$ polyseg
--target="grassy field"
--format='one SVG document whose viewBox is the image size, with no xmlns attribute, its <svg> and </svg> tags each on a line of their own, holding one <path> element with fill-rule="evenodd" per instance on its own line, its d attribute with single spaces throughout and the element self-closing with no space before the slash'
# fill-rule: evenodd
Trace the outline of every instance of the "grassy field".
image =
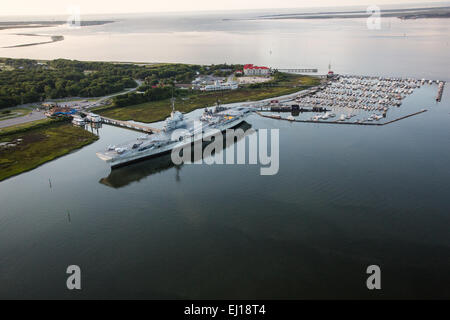
<svg viewBox="0 0 450 320">
<path fill-rule="evenodd" d="M 204 92 L 182 98 L 178 98 L 176 102 L 176 109 L 182 112 L 189 112 L 196 109 L 215 105 L 218 98 L 222 104 L 239 102 L 254 101 L 290 94 L 299 91 L 303 88 L 318 85 L 320 80 L 314 77 L 289 75 L 287 80 L 279 83 L 275 87 L 252 88 L 243 88 L 231 91 L 213 92 Z M 170 104 L 170 99 L 156 101 L 124 107 L 105 107 L 92 110 L 102 115 L 119 120 L 133 120 L 148 123 L 163 120 L 170 114 L 171 109 Z"/>
<path fill-rule="evenodd" d="M 44 163 L 69 153 L 74 150 L 80 148 L 97 140 L 97 136 L 81 128 L 76 127 L 67 122 L 52 122 L 48 120 L 39 120 L 25 126 L 9 128 L 9 131 L 2 131 L 0 137 L 0 181 L 10 177 L 35 168 Z M 15 144 L 15 146 L 6 146 L 6 143 Z"/>
</svg>

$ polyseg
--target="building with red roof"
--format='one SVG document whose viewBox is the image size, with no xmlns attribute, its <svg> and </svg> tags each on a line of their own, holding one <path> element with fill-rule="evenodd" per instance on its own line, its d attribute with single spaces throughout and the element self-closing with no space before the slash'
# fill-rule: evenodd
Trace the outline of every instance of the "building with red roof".
<svg viewBox="0 0 450 320">
<path fill-rule="evenodd" d="M 252 75 L 261 76 L 265 76 L 270 74 L 270 68 L 261 66 L 255 66 L 252 64 L 245 64 L 243 70 L 245 75 Z"/>
</svg>

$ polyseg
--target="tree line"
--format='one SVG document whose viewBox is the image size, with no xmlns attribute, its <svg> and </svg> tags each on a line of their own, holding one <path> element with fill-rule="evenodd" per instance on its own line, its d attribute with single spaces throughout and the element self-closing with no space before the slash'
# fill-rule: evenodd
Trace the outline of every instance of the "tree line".
<svg viewBox="0 0 450 320">
<path fill-rule="evenodd" d="M 41 62 L 34 60 L 1 58 L 0 63 L 0 109 L 28 103 L 32 103 L 52 99 L 75 97 L 97 97 L 119 92 L 125 89 L 138 86 L 135 79 L 145 81 L 145 95 L 129 94 L 115 98 L 116 105 L 128 105 L 133 102 L 141 103 L 142 99 L 164 99 L 171 95 L 171 89 L 153 88 L 157 86 L 163 86 L 167 84 L 180 83 L 190 83 L 197 75 L 217 73 L 224 74 L 232 72 L 242 66 L 222 64 L 207 66 L 180 64 L 168 64 L 140 65 L 124 63 L 94 62 L 86 62 L 62 59 Z"/>
</svg>

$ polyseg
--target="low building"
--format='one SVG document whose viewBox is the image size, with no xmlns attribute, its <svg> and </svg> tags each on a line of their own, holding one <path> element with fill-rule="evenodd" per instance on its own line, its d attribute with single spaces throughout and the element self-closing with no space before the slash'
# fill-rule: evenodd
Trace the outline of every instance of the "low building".
<svg viewBox="0 0 450 320">
<path fill-rule="evenodd" d="M 243 71 L 245 75 L 262 76 L 266 76 L 270 74 L 270 68 L 262 66 L 255 66 L 252 64 L 246 64 L 244 67 Z"/>
<path fill-rule="evenodd" d="M 229 82 L 221 83 L 220 81 L 216 81 L 213 85 L 207 85 L 199 89 L 202 91 L 213 91 L 230 90 L 234 90 L 238 89 L 238 84 L 235 82 Z"/>
</svg>

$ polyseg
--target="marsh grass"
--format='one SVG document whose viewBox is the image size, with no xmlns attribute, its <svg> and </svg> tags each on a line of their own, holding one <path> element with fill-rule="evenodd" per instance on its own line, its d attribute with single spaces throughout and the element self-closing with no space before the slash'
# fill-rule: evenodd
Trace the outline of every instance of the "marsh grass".
<svg viewBox="0 0 450 320">
<path fill-rule="evenodd" d="M 39 121 L 30 125 L 25 130 L 21 130 L 12 131 L 8 134 L 3 133 L 0 137 L 0 143 L 4 142 L 17 143 L 13 147 L 0 146 L 0 181 L 35 168 L 47 162 L 67 154 L 97 140 L 97 136 L 81 128 L 73 126 L 70 122 L 45 122 Z M 19 143 L 18 139 L 23 139 Z"/>
</svg>

